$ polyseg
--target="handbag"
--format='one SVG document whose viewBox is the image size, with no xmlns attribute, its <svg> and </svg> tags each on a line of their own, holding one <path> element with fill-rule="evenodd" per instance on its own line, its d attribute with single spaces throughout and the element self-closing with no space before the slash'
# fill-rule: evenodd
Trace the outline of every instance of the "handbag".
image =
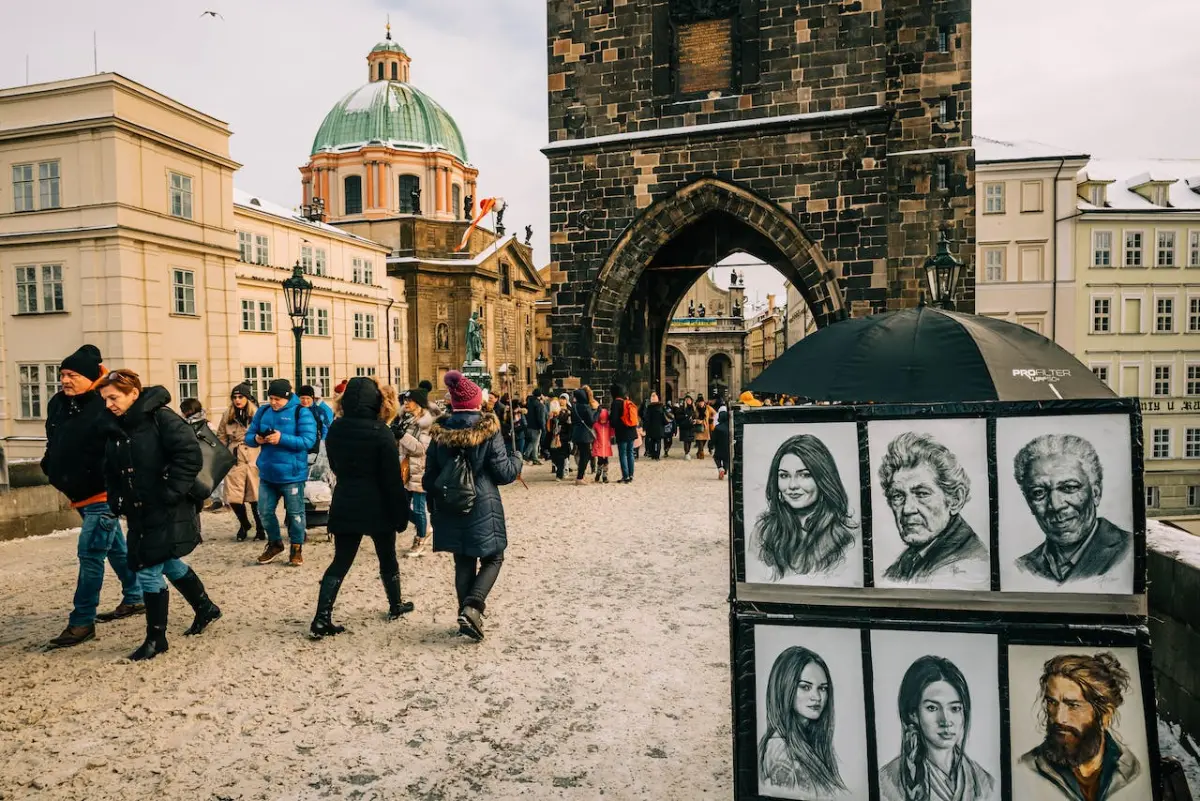
<svg viewBox="0 0 1200 801">
<path fill-rule="evenodd" d="M 411 477 L 411 472 L 410 457 L 405 456 L 401 461 L 400 465 L 401 471 L 402 481 L 406 486 L 409 482 Z"/>
<path fill-rule="evenodd" d="M 232 451 L 222 444 L 206 423 L 198 430 L 190 424 L 184 423 L 193 431 L 199 444 L 202 457 L 202 466 L 187 494 L 188 498 L 197 503 L 201 503 L 210 497 L 218 486 L 236 464 L 236 457 Z M 156 414 L 151 418 L 161 441 L 161 432 Z"/>
</svg>

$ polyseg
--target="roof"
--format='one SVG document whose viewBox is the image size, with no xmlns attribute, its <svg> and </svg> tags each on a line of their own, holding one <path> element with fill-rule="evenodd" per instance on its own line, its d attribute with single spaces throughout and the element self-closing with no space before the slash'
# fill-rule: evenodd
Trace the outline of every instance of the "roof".
<svg viewBox="0 0 1200 801">
<path fill-rule="evenodd" d="M 389 32 L 389 38 L 380 42 L 370 51 L 371 53 L 386 52 L 393 52 L 407 55 L 406 51 L 395 41 L 391 40 Z"/>
<path fill-rule="evenodd" d="M 1177 210 L 1200 210 L 1200 159 L 1186 160 L 1124 160 L 1099 158 L 1090 160 L 1084 169 L 1079 172 L 1077 179 L 1078 183 L 1093 182 L 1108 182 L 1106 211 L 1148 212 L 1170 210 L 1154 204 L 1132 190 L 1139 187 L 1151 182 L 1171 182 L 1168 191 L 1169 208 Z M 1081 199 L 1078 206 L 1081 211 L 1095 211 L 1101 209 Z"/>
<path fill-rule="evenodd" d="M 327 223 L 311 221 L 303 217 L 296 211 L 266 200 L 234 187 L 234 207 L 241 207 L 279 218 L 293 224 L 301 225 L 318 230 L 327 235 L 355 241 L 367 246 L 391 251 L 386 245 L 364 238 Z"/>
<path fill-rule="evenodd" d="M 373 145 L 383 145 L 399 149 L 430 150 L 446 150 L 465 162 L 468 158 L 464 140 L 454 119 L 434 100 L 408 83 L 397 81 L 374 81 L 363 85 L 343 97 L 327 114 L 314 139 L 311 152 L 341 152 Z"/>
<path fill-rule="evenodd" d="M 1077 150 L 1071 150 L 1031 140 L 1004 141 L 978 136 L 974 136 L 973 141 L 977 164 L 1022 161 L 1035 161 L 1067 159 L 1086 159 L 1090 157 Z"/>
<path fill-rule="evenodd" d="M 490 257 L 510 243 L 517 241 L 517 236 L 512 233 L 496 240 L 490 245 L 471 258 L 449 259 L 411 257 L 393 257 L 388 259 L 388 264 L 423 264 L 457 266 L 479 266 Z"/>
</svg>

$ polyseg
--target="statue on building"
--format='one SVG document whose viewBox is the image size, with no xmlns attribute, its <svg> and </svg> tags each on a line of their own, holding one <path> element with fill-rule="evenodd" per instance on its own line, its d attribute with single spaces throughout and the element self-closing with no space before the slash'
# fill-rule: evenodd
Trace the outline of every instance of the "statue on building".
<svg viewBox="0 0 1200 801">
<path fill-rule="evenodd" d="M 739 273 L 735 270 L 731 270 L 730 279 L 730 286 L 737 286 L 739 283 Z"/>
<path fill-rule="evenodd" d="M 531 242 L 533 234 L 533 229 L 531 225 L 525 225 L 525 235 L 524 246 L 531 246 Z"/>
<path fill-rule="evenodd" d="M 464 219 L 469 220 L 473 219 L 474 205 L 474 199 L 473 195 L 467 195 L 464 200 L 463 213 Z"/>
<path fill-rule="evenodd" d="M 503 222 L 504 214 L 506 210 L 506 206 L 501 205 L 496 212 L 496 236 L 503 236 L 505 233 L 505 227 Z"/>
<path fill-rule="evenodd" d="M 732 305 L 732 316 L 735 318 L 740 318 L 742 315 L 742 310 L 740 304 L 735 300 Z"/>
<path fill-rule="evenodd" d="M 694 300 L 689 299 L 688 312 L 688 317 L 693 319 L 696 315 Z"/>
<path fill-rule="evenodd" d="M 482 361 L 482 357 L 484 344 L 482 328 L 479 317 L 479 312 L 475 311 L 467 322 L 465 363 L 476 363 Z"/>
<path fill-rule="evenodd" d="M 412 214 L 421 214 L 421 191 L 419 186 L 410 191 L 410 198 Z"/>
<path fill-rule="evenodd" d="M 700 318 L 706 318 L 706 307 L 702 302 L 699 306 L 699 311 L 698 313 Z"/>
<path fill-rule="evenodd" d="M 718 302 L 716 310 L 716 316 L 719 318 L 724 316 L 724 309 L 723 302 Z"/>
</svg>

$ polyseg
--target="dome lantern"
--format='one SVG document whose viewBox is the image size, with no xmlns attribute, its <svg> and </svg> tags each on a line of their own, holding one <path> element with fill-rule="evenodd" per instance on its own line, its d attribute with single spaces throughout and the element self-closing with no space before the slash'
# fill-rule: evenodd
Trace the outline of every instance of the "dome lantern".
<svg viewBox="0 0 1200 801">
<path fill-rule="evenodd" d="M 400 45 L 391 38 L 389 19 L 385 40 L 376 45 L 368 54 L 369 82 L 390 81 L 398 81 L 407 83 L 410 78 L 410 67 L 411 59 Z"/>
</svg>

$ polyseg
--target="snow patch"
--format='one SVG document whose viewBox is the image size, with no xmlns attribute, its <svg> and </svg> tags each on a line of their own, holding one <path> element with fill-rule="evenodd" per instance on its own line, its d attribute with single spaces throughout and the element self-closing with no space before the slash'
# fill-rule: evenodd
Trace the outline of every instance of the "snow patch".
<svg viewBox="0 0 1200 801">
<path fill-rule="evenodd" d="M 1173 559 L 1200 571 L 1200 538 L 1171 524 L 1153 519 L 1147 519 L 1147 543 L 1150 550 Z"/>
<path fill-rule="evenodd" d="M 1159 719 L 1158 724 L 1158 736 L 1161 756 L 1177 759 L 1182 765 L 1193 798 L 1200 798 L 1200 762 L 1195 755 L 1200 754 L 1200 748 L 1194 740 L 1181 730 L 1179 726 Z"/>
<path fill-rule="evenodd" d="M 40 535 L 36 535 L 9 540 L 4 541 L 0 541 L 0 549 L 39 540 L 66 538 L 78 536 L 82 528 L 76 527 L 70 529 L 54 531 L 48 534 Z"/>
<path fill-rule="evenodd" d="M 343 110 L 348 113 L 363 112 L 367 112 L 371 110 L 374 104 L 376 97 L 377 91 L 380 86 L 387 86 L 387 83 L 369 83 L 356 90 L 353 94 L 345 103 Z"/>
</svg>

